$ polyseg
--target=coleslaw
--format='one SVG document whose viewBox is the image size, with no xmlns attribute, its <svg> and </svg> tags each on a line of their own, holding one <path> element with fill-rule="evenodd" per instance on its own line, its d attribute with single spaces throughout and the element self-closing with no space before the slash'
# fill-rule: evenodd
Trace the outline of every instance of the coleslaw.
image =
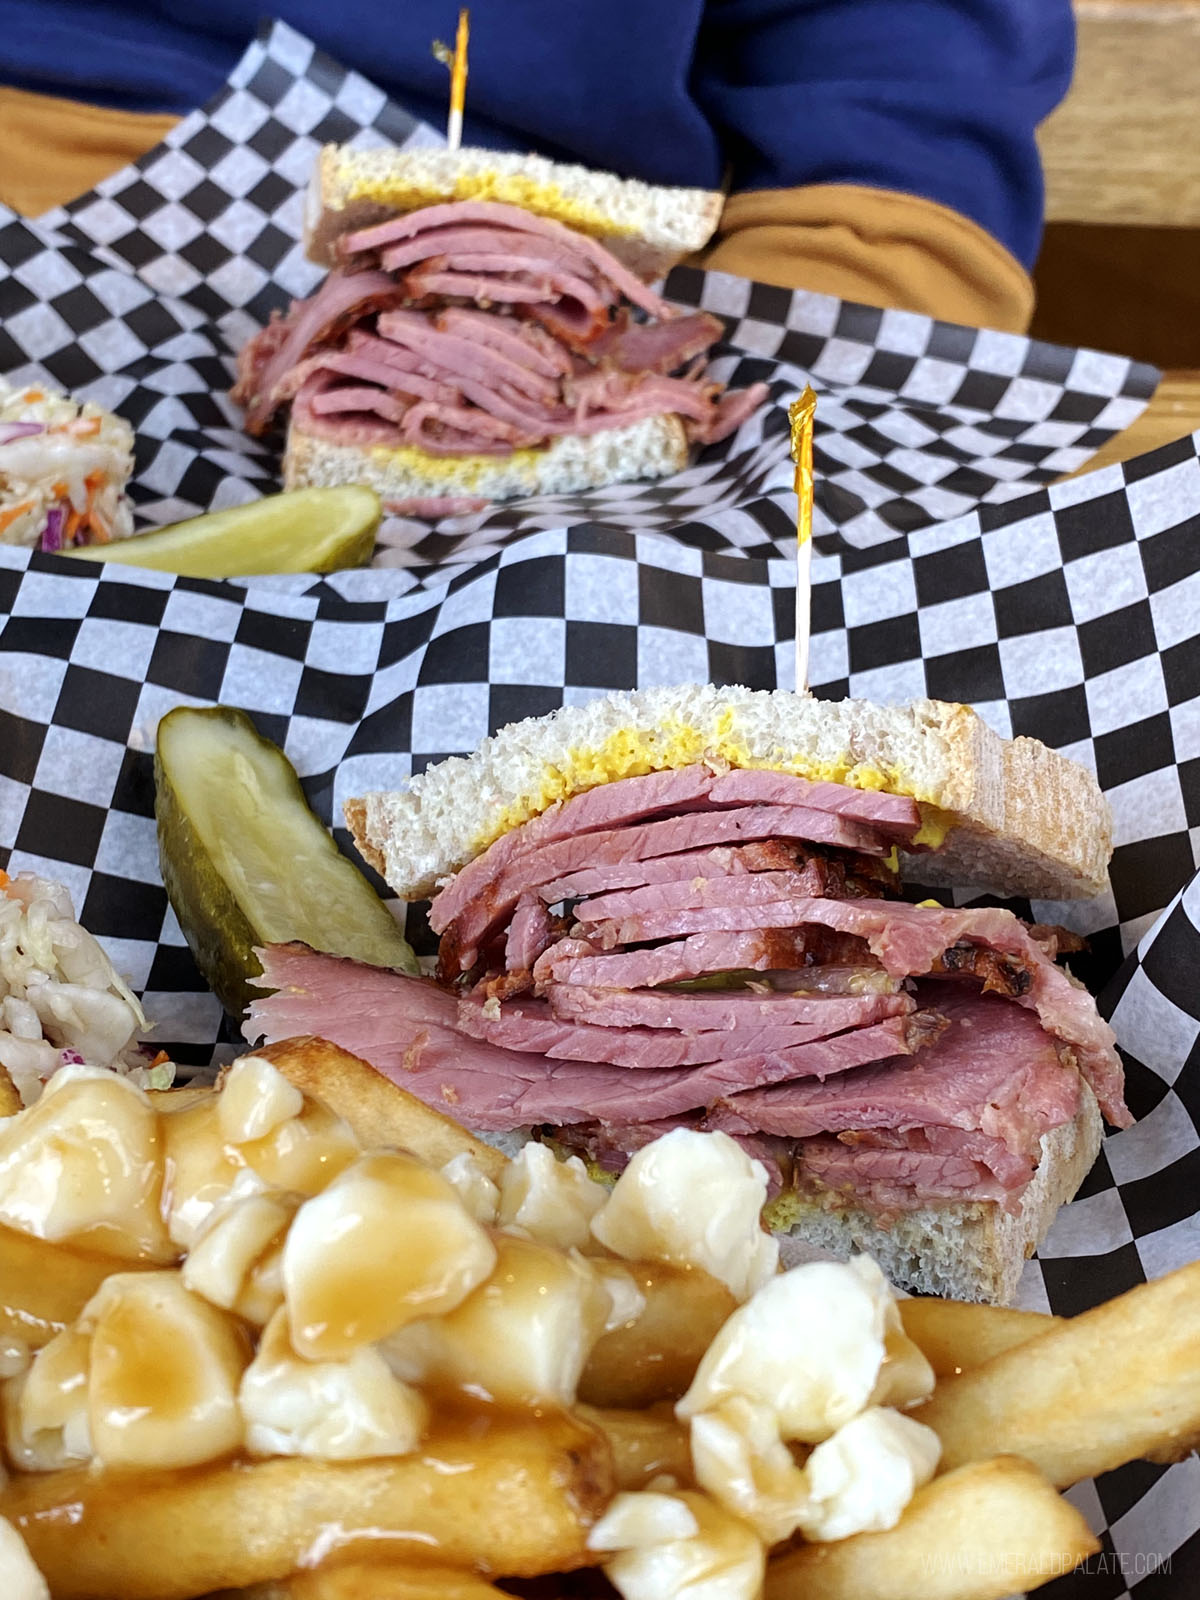
<svg viewBox="0 0 1200 1600">
<path fill-rule="evenodd" d="M 39 548 L 50 552 L 127 538 L 134 532 L 132 509 L 123 492 L 133 468 L 133 431 L 128 423 L 92 402 L 79 402 L 39 386 L 16 390 L 0 382 L 0 543 Z"/>
<path fill-rule="evenodd" d="M 95 938 L 77 923 L 69 895 L 62 886 L 26 872 L 11 878 L 0 870 L 0 1066 L 8 1072 L 25 1106 L 37 1101 L 47 1081 L 63 1067 L 85 1064 L 107 1068 L 145 1088 L 169 1088 L 175 1073 L 170 1061 L 137 1042 L 147 1023 L 139 1003 Z"/>
</svg>

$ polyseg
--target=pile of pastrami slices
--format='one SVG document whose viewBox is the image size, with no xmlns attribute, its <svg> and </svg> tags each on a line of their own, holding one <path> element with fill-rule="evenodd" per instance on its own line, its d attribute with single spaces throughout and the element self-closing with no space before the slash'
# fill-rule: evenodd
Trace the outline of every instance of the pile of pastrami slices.
<svg viewBox="0 0 1200 1600">
<path fill-rule="evenodd" d="M 1056 964 L 1056 931 L 1027 925 L 1004 908 L 953 909 L 899 900 L 894 848 L 911 846 L 922 820 L 910 799 L 762 770 L 715 771 L 699 766 L 618 780 L 574 797 L 504 835 L 456 874 L 433 900 L 429 922 L 441 936 L 439 980 L 410 978 L 284 945 L 267 952 L 264 980 L 279 990 L 252 1008 L 249 1037 L 321 1033 L 467 1126 L 486 1133 L 540 1126 L 565 1146 L 617 1170 L 638 1147 L 677 1125 L 728 1131 L 767 1164 L 773 1179 L 832 1207 L 847 1195 L 882 1219 L 927 1204 L 993 1201 L 1014 1212 L 1038 1162 L 1042 1135 L 1075 1118 L 1086 1081 L 1111 1124 L 1128 1125 L 1120 1060 L 1091 996 Z"/>
<path fill-rule="evenodd" d="M 706 355 L 724 331 L 718 319 L 706 313 L 678 314 L 597 241 L 556 222 L 499 202 L 467 201 L 434 205 L 346 235 L 337 242 L 342 264 L 314 294 L 257 334 L 241 352 L 234 398 L 246 408 L 247 431 L 261 434 L 286 402 L 304 432 L 344 446 L 414 446 L 431 455 L 505 455 L 567 435 L 586 435 L 666 414 L 678 414 L 692 443 L 709 444 L 731 433 L 768 398 L 764 383 L 730 394 L 705 376 Z"/>
</svg>

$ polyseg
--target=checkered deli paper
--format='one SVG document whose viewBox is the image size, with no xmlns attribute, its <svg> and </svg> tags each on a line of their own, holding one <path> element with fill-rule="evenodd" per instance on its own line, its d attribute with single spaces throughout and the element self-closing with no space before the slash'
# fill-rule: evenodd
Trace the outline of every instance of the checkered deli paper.
<svg viewBox="0 0 1200 1600">
<path fill-rule="evenodd" d="M 1002 735 L 1032 734 L 1095 768 L 1117 820 L 1111 894 L 1086 906 L 1017 905 L 1016 910 L 1087 932 L 1092 952 L 1079 966 L 1119 1031 L 1137 1125 L 1110 1137 L 1079 1198 L 1063 1211 L 1021 1286 L 1023 1304 L 1069 1314 L 1200 1255 L 1200 533 L 1199 440 L 1048 488 L 1138 413 L 1157 375 L 1127 361 L 681 269 L 669 281 L 671 297 L 724 315 L 729 335 L 717 372 L 736 384 L 767 378 L 774 404 L 675 480 L 514 506 L 435 527 L 391 522 L 373 570 L 217 584 L 0 548 L 0 864 L 65 881 L 81 916 L 142 993 L 158 1041 L 193 1068 L 232 1053 L 232 1036 L 194 967 L 161 885 L 154 832 L 152 762 L 157 719 L 175 704 L 241 705 L 288 752 L 318 813 L 336 825 L 347 796 L 397 783 L 447 754 L 467 752 L 499 725 L 614 689 L 691 680 L 793 687 L 794 539 L 784 402 L 810 375 L 819 392 L 811 676 L 817 694 L 899 700 L 926 694 L 971 702 Z M 277 486 L 277 446 L 246 439 L 226 395 L 235 348 L 272 310 L 317 281 L 299 248 L 300 192 L 323 141 L 433 143 L 439 137 L 278 23 L 265 28 L 223 91 L 138 164 L 36 225 L 0 214 L 0 377 L 55 383 L 119 409 L 139 430 L 134 495 L 145 525 L 252 498 Z M 1103 1539 L 1102 1554 L 1039 1592 L 1058 1600 L 1186 1600 L 1200 1592 L 1200 1457 L 1168 1468 L 1138 1463 L 1070 1491 Z"/>
</svg>

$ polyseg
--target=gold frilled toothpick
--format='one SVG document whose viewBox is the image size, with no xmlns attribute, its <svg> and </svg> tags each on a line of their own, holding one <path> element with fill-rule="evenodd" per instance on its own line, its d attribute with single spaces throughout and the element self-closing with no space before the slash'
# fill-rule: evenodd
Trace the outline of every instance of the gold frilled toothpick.
<svg viewBox="0 0 1200 1600">
<path fill-rule="evenodd" d="M 795 463 L 795 490 L 797 497 L 797 572 L 795 628 L 795 692 L 807 693 L 809 646 L 811 623 L 811 574 L 813 487 L 813 426 L 817 397 L 809 385 L 800 397 L 789 406 L 792 457 Z"/>
<path fill-rule="evenodd" d="M 467 79 L 467 54 L 469 35 L 469 10 L 463 7 L 459 13 L 454 51 L 440 41 L 434 41 L 433 48 L 434 56 L 451 70 L 450 106 L 447 125 L 447 145 L 450 151 L 459 151 L 462 141 L 463 117 Z"/>
</svg>

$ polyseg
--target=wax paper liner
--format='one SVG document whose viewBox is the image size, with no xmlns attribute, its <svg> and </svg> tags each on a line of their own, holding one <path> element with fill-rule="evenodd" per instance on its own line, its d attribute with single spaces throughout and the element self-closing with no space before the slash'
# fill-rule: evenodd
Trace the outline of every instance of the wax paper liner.
<svg viewBox="0 0 1200 1600">
<path fill-rule="evenodd" d="M 0 549 L 0 863 L 64 880 L 80 913 L 144 993 L 159 1039 L 194 1066 L 231 1051 L 217 1006 L 196 973 L 160 883 L 153 826 L 152 753 L 157 718 L 177 703 L 243 705 L 292 758 L 319 813 L 338 824 L 342 800 L 472 747 L 499 724 L 612 689 L 690 679 L 791 687 L 795 592 L 784 402 L 810 373 L 820 393 L 811 675 L 816 693 L 898 700 L 925 694 L 972 702 L 1002 734 L 1032 734 L 1094 767 L 1115 811 L 1112 893 L 1088 905 L 1016 907 L 1087 931 L 1093 950 L 1077 967 L 1102 994 L 1125 1054 L 1136 1127 L 1108 1138 L 1097 1166 L 1024 1275 L 1021 1302 L 1070 1314 L 1200 1254 L 1200 893 L 1194 879 L 1200 818 L 1200 462 L 1195 438 L 1081 479 L 1038 488 L 1074 466 L 1138 411 L 1155 375 L 1121 358 L 1062 350 L 688 270 L 671 278 L 674 299 L 725 314 L 731 338 L 718 370 L 738 383 L 768 377 L 777 403 L 674 481 L 508 508 L 434 529 L 393 523 L 375 571 L 215 584 Z M 147 522 L 252 497 L 276 485 L 274 449 L 245 439 L 224 393 L 233 348 L 276 306 L 316 281 L 298 248 L 299 190 L 321 141 L 431 141 L 436 137 L 284 26 L 266 28 L 220 96 L 135 167 L 37 225 L 0 219 L 0 373 L 57 383 L 115 404 L 140 430 L 135 496 Z M 1103 1554 L 1041 1592 L 1081 1600 L 1185 1598 L 1200 1592 L 1200 1461 L 1165 1468 L 1138 1463 L 1070 1491 L 1103 1537 Z"/>
</svg>

